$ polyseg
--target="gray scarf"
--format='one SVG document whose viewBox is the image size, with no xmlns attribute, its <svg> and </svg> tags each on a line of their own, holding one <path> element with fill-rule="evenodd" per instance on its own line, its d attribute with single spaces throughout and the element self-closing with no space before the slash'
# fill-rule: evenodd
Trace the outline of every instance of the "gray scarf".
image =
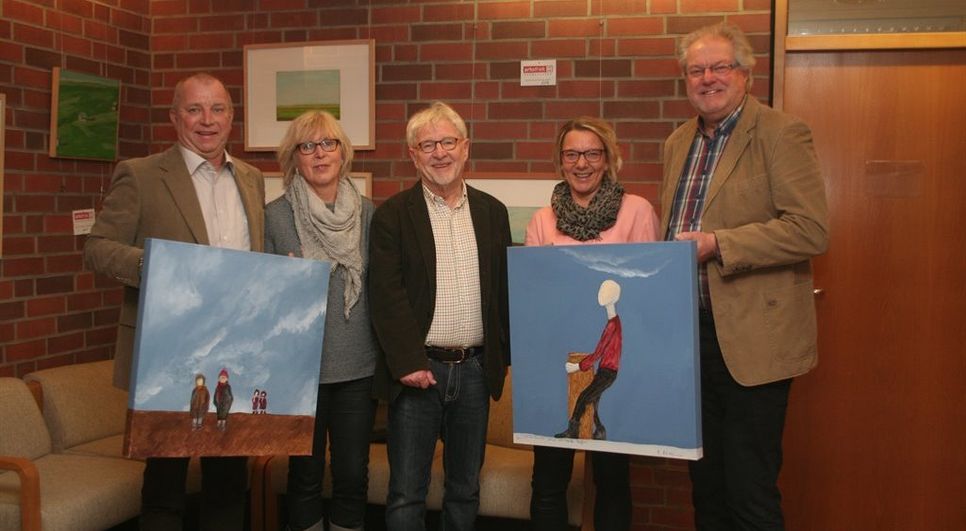
<svg viewBox="0 0 966 531">
<path fill-rule="evenodd" d="M 562 181 L 555 186 L 551 199 L 551 205 L 557 220 L 556 227 L 560 232 L 573 238 L 578 241 L 585 241 L 598 239 L 601 232 L 610 228 L 616 223 L 624 192 L 623 186 L 605 177 L 596 193 L 586 208 L 576 204 L 573 199 L 570 188 L 566 181 Z"/>
<path fill-rule="evenodd" d="M 293 209 L 296 230 L 300 240 L 303 256 L 307 258 L 334 262 L 332 274 L 340 270 L 345 282 L 344 299 L 344 317 L 348 319 L 352 308 L 357 302 L 361 294 L 363 265 L 361 250 L 361 215 L 362 205 L 361 196 L 348 177 L 340 177 L 334 208 L 330 209 L 314 192 L 297 171 L 285 193 Z"/>
</svg>

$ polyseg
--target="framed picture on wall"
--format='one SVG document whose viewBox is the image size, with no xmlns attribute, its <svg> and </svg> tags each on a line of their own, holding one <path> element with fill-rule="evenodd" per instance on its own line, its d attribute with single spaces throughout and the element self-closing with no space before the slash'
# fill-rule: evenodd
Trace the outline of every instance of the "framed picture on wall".
<svg viewBox="0 0 966 531">
<path fill-rule="evenodd" d="M 507 207 L 510 220 L 512 243 L 523 245 L 526 228 L 532 216 L 539 208 L 550 205 L 551 195 L 555 185 L 561 180 L 558 175 L 546 173 L 536 174 L 527 174 L 470 172 L 465 180 L 468 185 L 494 196 Z"/>
<path fill-rule="evenodd" d="M 257 44 L 244 46 L 244 61 L 245 147 L 246 151 L 273 151 L 278 147 L 290 121 L 306 111 L 315 109 L 328 111 L 336 117 L 357 150 L 375 149 L 375 99 L 374 40 L 326 41 L 292 44 Z"/>
<path fill-rule="evenodd" d="M 117 157 L 119 115 L 120 81 L 84 73 L 65 70 L 54 66 L 52 73 L 52 92 L 49 152 L 49 157 L 88 159 L 114 161 Z"/>
<path fill-rule="evenodd" d="M 265 190 L 265 200 L 266 204 L 279 197 L 284 193 L 284 189 L 281 172 L 264 172 Z M 369 172 L 350 172 L 350 178 L 362 196 L 372 198 L 372 174 Z"/>
</svg>

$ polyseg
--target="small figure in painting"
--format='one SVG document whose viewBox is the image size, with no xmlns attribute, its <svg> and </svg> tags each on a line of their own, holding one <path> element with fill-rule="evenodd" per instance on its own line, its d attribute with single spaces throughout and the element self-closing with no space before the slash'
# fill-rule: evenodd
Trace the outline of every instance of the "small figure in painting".
<svg viewBox="0 0 966 531">
<path fill-rule="evenodd" d="M 260 392 L 259 403 L 259 414 L 266 414 L 267 404 L 267 391 L 263 390 Z"/>
<path fill-rule="evenodd" d="M 202 428 L 204 417 L 209 408 L 210 402 L 210 395 L 206 385 L 205 375 L 198 373 L 195 378 L 195 386 L 192 391 L 190 403 L 190 415 L 192 419 L 192 429 L 197 430 Z"/>
<path fill-rule="evenodd" d="M 260 395 L 260 391 L 256 388 L 253 393 L 251 401 L 252 406 L 252 414 L 257 414 L 259 409 Z"/>
<path fill-rule="evenodd" d="M 591 369 L 599 359 L 597 370 L 592 381 L 579 395 L 566 430 L 554 436 L 558 438 L 578 438 L 581 419 L 588 405 L 594 405 L 594 427 L 592 437 L 597 440 L 606 440 L 606 431 L 600 419 L 598 406 L 602 393 L 615 382 L 619 368 L 622 346 L 622 331 L 620 319 L 616 312 L 615 304 L 620 299 L 620 285 L 616 282 L 609 279 L 602 282 L 598 295 L 598 303 L 606 309 L 608 320 L 594 352 L 579 363 L 566 362 L 565 367 L 568 374 Z"/>
<path fill-rule="evenodd" d="M 214 395 L 214 400 L 217 416 L 217 426 L 219 430 L 225 430 L 227 426 L 227 421 L 231 406 L 233 401 L 233 397 L 230 384 L 228 382 L 229 379 L 227 369 L 222 369 L 219 374 L 218 381 Z"/>
</svg>

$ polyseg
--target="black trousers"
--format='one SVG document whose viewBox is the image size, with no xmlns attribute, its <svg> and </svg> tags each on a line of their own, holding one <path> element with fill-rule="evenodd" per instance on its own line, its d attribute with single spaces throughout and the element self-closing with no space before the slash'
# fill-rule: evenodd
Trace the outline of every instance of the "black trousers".
<svg viewBox="0 0 966 531">
<path fill-rule="evenodd" d="M 568 521 L 567 490 L 572 474 L 574 450 L 561 448 L 535 446 L 530 511 L 533 531 L 562 531 L 567 529 Z M 599 531 L 626 531 L 630 529 L 631 509 L 631 498 L 629 480 L 629 456 L 622 454 L 599 452 L 587 452 L 588 458 L 592 459 L 596 498 L 594 509 L 594 528 Z"/>
<path fill-rule="evenodd" d="M 723 360 L 713 318 L 709 312 L 702 311 L 700 315 L 700 334 L 703 458 L 690 464 L 696 528 L 700 530 L 784 530 L 780 493 L 777 482 L 782 462 L 782 437 L 791 379 L 750 387 L 742 386 L 732 378 Z"/>
<path fill-rule="evenodd" d="M 245 499 L 248 485 L 246 457 L 202 457 L 201 461 L 202 475 L 201 510 L 200 531 L 237 531 L 243 529 L 245 513 Z M 142 489 L 142 511 L 140 522 L 140 531 L 177 531 L 182 529 L 185 510 L 185 487 L 189 458 L 147 458 Z"/>
</svg>

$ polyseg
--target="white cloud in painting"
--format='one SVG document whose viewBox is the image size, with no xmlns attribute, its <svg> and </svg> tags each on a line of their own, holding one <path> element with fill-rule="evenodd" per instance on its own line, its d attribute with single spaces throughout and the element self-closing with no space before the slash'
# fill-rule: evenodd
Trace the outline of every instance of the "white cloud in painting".
<svg viewBox="0 0 966 531">
<path fill-rule="evenodd" d="M 657 274 L 670 263 L 669 259 L 651 269 L 642 269 L 624 266 L 625 263 L 638 261 L 640 256 L 634 255 L 605 254 L 597 250 L 588 250 L 573 248 L 560 248 L 563 253 L 572 257 L 579 263 L 593 270 L 625 278 L 648 278 Z"/>
</svg>

